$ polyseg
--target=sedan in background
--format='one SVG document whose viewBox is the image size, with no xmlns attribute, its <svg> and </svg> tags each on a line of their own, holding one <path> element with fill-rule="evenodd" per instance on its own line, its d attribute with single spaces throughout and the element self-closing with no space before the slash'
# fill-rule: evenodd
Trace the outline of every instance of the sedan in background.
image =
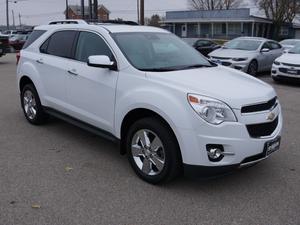
<svg viewBox="0 0 300 225">
<path fill-rule="evenodd" d="M 279 81 L 283 78 L 295 78 L 300 80 L 300 43 L 299 43 L 287 53 L 276 59 L 273 64 L 272 69 L 272 74 L 271 74 L 274 81 Z"/>
<path fill-rule="evenodd" d="M 293 48 L 298 44 L 300 44 L 300 39 L 287 39 L 280 42 L 280 43 L 284 49 L 285 53 L 286 52 Z"/>
<path fill-rule="evenodd" d="M 275 59 L 283 54 L 283 48 L 278 42 L 270 40 L 264 38 L 250 37 L 241 37 L 232 40 L 226 43 L 223 47 L 212 52 L 209 55 L 210 61 L 239 70 L 243 71 L 251 75 L 256 76 L 258 72 L 266 71 L 270 71 L 273 63 Z"/>
<path fill-rule="evenodd" d="M 193 47 L 203 55 L 206 56 L 208 56 L 209 53 L 221 47 L 220 45 L 215 42 L 211 40 L 203 39 L 198 39 L 193 45 Z"/>
<path fill-rule="evenodd" d="M 13 47 L 16 50 L 21 50 L 23 46 L 28 38 L 29 35 L 27 34 L 17 34 L 13 35 L 10 39 L 9 37 L 9 45 Z"/>
</svg>

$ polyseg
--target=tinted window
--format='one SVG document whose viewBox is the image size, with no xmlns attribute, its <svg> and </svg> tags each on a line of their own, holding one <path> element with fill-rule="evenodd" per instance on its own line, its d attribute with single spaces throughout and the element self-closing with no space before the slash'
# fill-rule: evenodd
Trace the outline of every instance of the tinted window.
<svg viewBox="0 0 300 225">
<path fill-rule="evenodd" d="M 75 59 L 76 59 L 83 62 L 87 62 L 89 56 L 98 55 L 104 55 L 108 56 L 111 60 L 113 60 L 113 56 L 109 48 L 105 42 L 99 35 L 89 32 L 80 32 L 79 38 L 78 39 L 76 51 L 75 55 Z"/>
<path fill-rule="evenodd" d="M 280 49 L 281 47 L 278 43 L 274 42 L 270 42 L 271 48 L 274 49 Z"/>
<path fill-rule="evenodd" d="M 271 51 L 272 48 L 269 42 L 265 42 L 262 47 L 261 49 L 270 49 Z"/>
<path fill-rule="evenodd" d="M 29 46 L 35 41 L 42 35 L 47 31 L 41 30 L 34 30 L 30 35 L 27 40 L 23 47 L 23 49 L 27 48 Z"/>
<path fill-rule="evenodd" d="M 44 53 L 61 57 L 70 58 L 72 58 L 72 49 L 73 45 L 77 32 L 75 31 L 60 31 L 55 33 L 50 37 L 50 39 L 47 48 L 47 49 Z"/>
</svg>

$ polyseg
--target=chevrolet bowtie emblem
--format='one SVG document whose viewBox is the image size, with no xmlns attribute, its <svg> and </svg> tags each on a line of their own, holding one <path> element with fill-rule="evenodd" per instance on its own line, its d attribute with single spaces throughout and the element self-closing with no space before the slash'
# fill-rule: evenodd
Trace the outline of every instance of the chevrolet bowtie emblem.
<svg viewBox="0 0 300 225">
<path fill-rule="evenodd" d="M 267 116 L 267 120 L 272 121 L 275 119 L 276 115 L 272 112 Z"/>
</svg>

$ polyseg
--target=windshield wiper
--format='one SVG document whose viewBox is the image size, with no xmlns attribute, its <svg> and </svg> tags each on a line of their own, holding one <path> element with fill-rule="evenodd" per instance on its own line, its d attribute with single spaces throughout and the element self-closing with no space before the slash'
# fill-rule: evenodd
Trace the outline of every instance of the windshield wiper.
<svg viewBox="0 0 300 225">
<path fill-rule="evenodd" d="M 212 65 L 199 64 L 195 64 L 193 65 L 181 66 L 167 67 L 157 68 L 141 69 L 142 71 L 157 72 L 166 72 L 173 71 L 184 70 L 196 68 L 208 67 L 212 67 Z"/>
<path fill-rule="evenodd" d="M 190 65 L 182 67 L 180 68 L 183 70 L 196 68 L 211 67 L 212 67 L 212 65 L 198 64 L 193 64 L 195 65 Z"/>
</svg>

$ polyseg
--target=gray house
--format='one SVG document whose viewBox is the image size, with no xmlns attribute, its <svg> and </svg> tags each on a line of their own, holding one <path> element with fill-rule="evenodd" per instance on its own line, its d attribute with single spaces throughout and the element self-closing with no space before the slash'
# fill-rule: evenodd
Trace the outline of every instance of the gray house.
<svg viewBox="0 0 300 225">
<path fill-rule="evenodd" d="M 168 30 L 183 38 L 206 38 L 229 39 L 242 36 L 254 36 L 272 38 L 273 34 L 273 25 L 271 20 L 265 18 L 254 16 L 250 14 L 250 9 L 246 8 L 242 8 L 240 9 L 218 10 L 209 11 L 211 10 L 177 11 L 172 11 L 166 12 L 166 18 L 163 23 L 163 27 Z M 299 27 L 292 24 L 287 24 L 282 27 L 280 34 L 281 39 L 294 37 L 296 34 L 295 28 Z"/>
</svg>

